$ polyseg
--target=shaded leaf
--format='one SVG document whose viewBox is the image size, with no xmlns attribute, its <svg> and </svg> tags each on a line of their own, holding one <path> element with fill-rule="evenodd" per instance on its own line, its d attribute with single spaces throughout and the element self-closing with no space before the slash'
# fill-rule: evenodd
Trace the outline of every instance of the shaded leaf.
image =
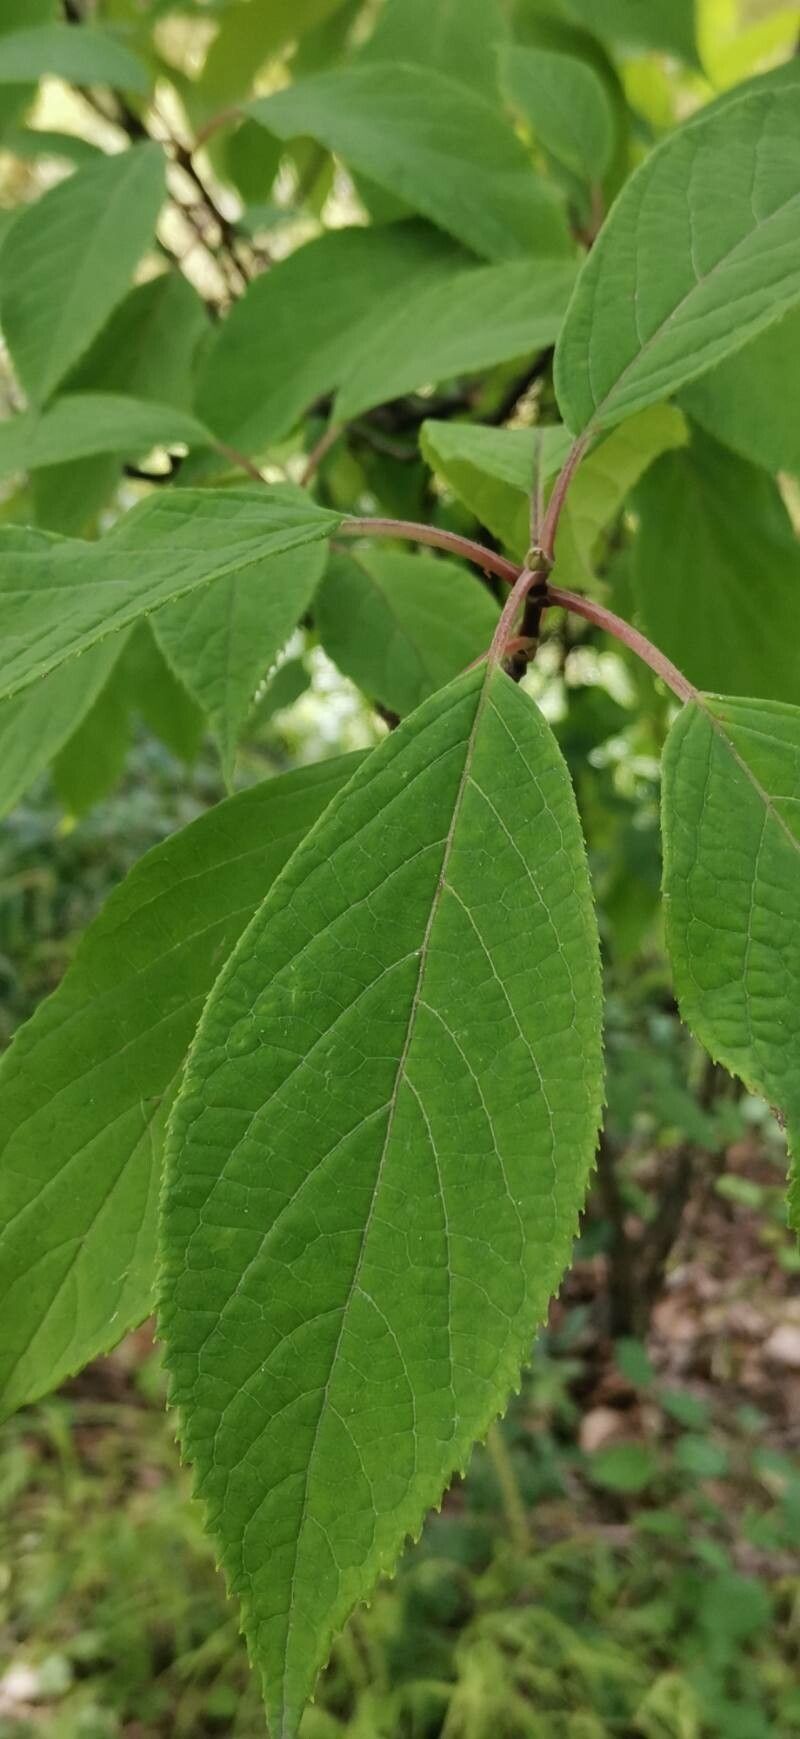
<svg viewBox="0 0 800 1739">
<path fill-rule="evenodd" d="M 250 453 L 287 434 L 313 400 L 337 388 L 356 365 L 370 332 L 432 282 L 451 277 L 469 261 L 469 255 L 431 228 L 415 221 L 376 229 L 346 228 L 312 241 L 252 283 L 220 328 L 198 373 L 197 410 L 219 436 Z"/>
<path fill-rule="evenodd" d="M 287 659 L 279 667 L 269 681 L 263 692 L 259 694 L 247 720 L 246 731 L 247 736 L 257 735 L 271 720 L 275 713 L 289 708 L 308 690 L 310 683 L 309 671 L 300 657 Z"/>
<path fill-rule="evenodd" d="M 0 85 L 39 80 L 43 76 L 57 77 L 76 84 L 105 84 L 143 94 L 148 92 L 152 81 L 147 66 L 118 37 L 101 27 L 82 24 L 79 29 L 65 23 L 52 23 L 4 34 L 0 62 Z"/>
<path fill-rule="evenodd" d="M 798 797 L 800 790 L 800 708 L 773 702 L 710 696 L 685 707 L 673 725 L 665 747 L 662 810 L 667 940 L 681 1014 L 711 1055 L 785 1115 L 790 1153 L 800 1155 L 800 835 Z M 800 1230 L 800 1181 L 795 1170 L 790 1199 L 791 1222 Z"/>
<path fill-rule="evenodd" d="M 636 608 L 646 633 L 699 688 L 794 701 L 800 693 L 800 547 L 776 483 L 767 474 L 695 430 L 691 446 L 661 458 L 636 493 L 640 529 L 634 546 L 633 583 Z"/>
<path fill-rule="evenodd" d="M 110 393 L 77 393 L 57 398 L 43 413 L 23 412 L 0 426 L 0 476 L 103 453 L 123 453 L 135 458 L 156 446 L 208 446 L 214 438 L 198 419 L 170 406 Z"/>
<path fill-rule="evenodd" d="M 359 761 L 355 755 L 272 779 L 221 804 L 144 856 L 114 893 L 87 932 L 60 987 L 20 1030 L 0 1066 L 0 1195 L 4 1230 L 0 1239 L 0 1285 L 6 1324 L 0 1355 L 0 1383 L 4 1413 L 40 1395 L 115 1343 L 151 1309 L 155 1262 L 155 1223 L 165 1119 L 205 997 L 225 958 L 287 858 Z"/>
<path fill-rule="evenodd" d="M 557 254 L 571 251 L 564 214 L 554 192 L 536 175 L 522 144 L 497 108 L 456 80 L 428 68 L 379 63 L 345 67 L 305 80 L 249 104 L 251 114 L 282 139 L 308 134 L 471 248 L 490 259 L 523 254 Z"/>
<path fill-rule="evenodd" d="M 191 411 L 193 407 L 195 362 L 201 342 L 211 329 L 204 305 L 194 289 L 178 271 L 166 272 L 134 287 L 115 308 L 87 352 L 65 378 L 62 390 L 71 393 L 97 392 L 124 394 Z"/>
<path fill-rule="evenodd" d="M 110 676 L 73 734 L 56 756 L 53 768 L 53 781 L 59 797 L 71 816 L 80 817 L 112 790 L 122 775 L 131 740 L 130 716 L 123 685 L 117 679 L 113 669 Z M 114 637 L 113 642 L 121 652 L 125 634 Z M 73 666 L 68 664 L 54 674 L 57 679 Z"/>
<path fill-rule="evenodd" d="M 386 0 L 372 35 L 361 53 L 361 60 L 432 67 L 472 87 L 484 95 L 495 97 L 497 81 L 493 48 L 509 37 L 509 27 L 499 0 Z"/>
<path fill-rule="evenodd" d="M 800 299 L 800 88 L 763 91 L 697 117 L 658 144 L 626 184 L 582 269 L 560 337 L 556 357 L 556 386 L 564 419 L 574 433 L 614 423 L 685 385 L 773 322 Z"/>
<path fill-rule="evenodd" d="M 569 779 L 549 728 L 529 698 L 496 669 L 464 675 L 412 715 L 368 758 L 288 865 L 222 974 L 206 1010 L 171 1124 L 163 1218 L 161 1323 L 184 1442 L 264 1686 L 273 1731 L 291 1739 L 335 1629 L 396 1556 L 505 1402 L 568 1256 L 592 1161 L 601 1097 L 599 952 L 580 828 Z"/>
<path fill-rule="evenodd" d="M 373 324 L 339 392 L 333 411 L 334 421 L 345 421 L 374 406 L 422 386 L 540 351 L 556 340 L 575 280 L 573 263 L 524 260 L 462 272 L 406 301 L 389 318 Z"/>
<path fill-rule="evenodd" d="M 191 763 L 197 754 L 205 729 L 204 714 L 175 675 L 156 642 L 153 631 L 153 618 L 139 623 L 128 637 L 116 676 L 124 688 L 130 709 L 141 717 L 148 728 L 179 758 Z"/>
<path fill-rule="evenodd" d="M 315 621 L 324 649 L 342 671 L 368 695 L 403 717 L 487 650 L 497 623 L 498 607 L 482 583 L 454 562 L 429 556 L 363 548 L 357 555 L 333 553 L 314 606 Z"/>
<path fill-rule="evenodd" d="M 231 780 L 240 732 L 258 687 L 308 608 L 322 576 L 327 553 L 325 544 L 321 542 L 274 556 L 220 580 L 197 597 L 193 594 L 159 611 L 152 620 L 156 638 L 173 668 L 206 713 L 219 745 L 225 778 Z"/>
<path fill-rule="evenodd" d="M 217 491 L 174 491 L 151 496 L 125 516 L 105 537 L 92 545 L 70 540 L 53 543 L 41 551 L 19 550 L 14 529 L 0 531 L 0 632 L 5 653 L 0 680 L 0 696 L 13 694 L 68 659 L 151 610 L 217 580 L 234 575 L 270 556 L 325 537 L 339 524 L 338 518 L 293 491 L 252 488 Z"/>
<path fill-rule="evenodd" d="M 567 0 L 568 10 L 591 30 L 623 48 L 654 49 L 674 54 L 692 65 L 698 65 L 695 0 Z"/>
<path fill-rule="evenodd" d="M 544 49 L 522 48 L 510 44 L 501 50 L 499 61 L 501 86 L 511 105 L 530 125 L 540 145 L 575 174 L 590 183 L 602 181 L 609 167 L 614 147 L 614 116 L 603 82 L 590 65 L 569 55 Z"/>
<path fill-rule="evenodd" d="M 0 701 L 0 816 L 7 813 L 45 768 L 74 731 L 94 703 L 119 655 L 120 641 L 115 637 L 97 646 L 16 697 Z M 45 533 L 28 530 L 14 533 L 18 549 L 40 550 L 48 548 L 50 542 Z"/>
<path fill-rule="evenodd" d="M 138 145 L 116 156 L 104 156 L 51 189 L 18 216 L 4 242 L 0 286 L 0 320 L 19 380 L 32 402 L 43 403 L 86 350 L 129 285 L 133 270 L 151 239 L 164 193 L 164 157 L 159 145 Z"/>
<path fill-rule="evenodd" d="M 680 402 L 709 433 L 748 459 L 774 472 L 785 470 L 800 476 L 800 421 L 796 408 L 800 398 L 800 309 L 795 309 L 741 350 L 683 391 Z"/>
<path fill-rule="evenodd" d="M 541 435 L 541 473 L 546 495 L 562 465 L 570 444 L 566 431 L 559 426 L 532 430 L 498 430 L 477 425 L 429 422 L 422 426 L 422 446 L 430 460 L 477 516 L 521 561 L 529 544 L 529 500 L 536 442 Z M 642 474 L 658 455 L 688 439 L 685 418 L 671 406 L 650 407 L 610 434 L 591 451 L 574 478 L 562 515 L 556 540 L 554 576 L 558 584 L 583 587 L 596 584 L 592 559 L 602 533 L 614 523 L 625 501 Z"/>
<path fill-rule="evenodd" d="M 264 62 L 335 13 L 343 0 L 239 0 L 225 10 L 192 93 L 192 104 L 202 113 L 212 113 L 237 101 L 249 93 Z"/>
</svg>

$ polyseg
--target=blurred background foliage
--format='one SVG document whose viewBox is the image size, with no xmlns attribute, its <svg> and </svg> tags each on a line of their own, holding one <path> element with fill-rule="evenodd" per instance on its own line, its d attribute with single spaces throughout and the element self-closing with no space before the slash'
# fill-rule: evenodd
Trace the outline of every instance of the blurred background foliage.
<svg viewBox="0 0 800 1739">
<path fill-rule="evenodd" d="M 358 1613 L 337 1643 L 303 1739 L 767 1739 L 800 1734 L 800 1256 L 782 1226 L 783 1139 L 770 1114 L 706 1061 L 677 1019 L 659 928 L 658 760 L 667 707 L 650 680 L 578 623 L 554 628 L 527 679 L 556 730 L 576 781 L 602 917 L 607 977 L 608 1122 L 575 1261 L 511 1409 L 368 1610 Z M 147 1325 L 53 1398 L 3 1427 L 0 1466 L 3 1538 L 0 1566 L 0 1739 L 146 1739 L 264 1732 L 258 1693 L 164 1418 L 161 1365 Z M 0 842 L 0 1042 L 58 981 L 102 899 L 144 851 L 225 794 L 214 746 L 142 630 L 113 713 L 93 710 L 50 774 L 41 777 L 5 824 Z M 202 123 L 254 82 L 264 92 L 336 55 L 349 31 L 366 38 L 380 10 L 377 0 L 317 6 L 318 23 L 293 45 L 290 6 L 263 7 L 264 42 L 253 38 L 249 0 L 110 0 L 80 9 L 100 22 L 125 25 L 165 73 L 157 99 L 164 129 Z M 213 313 L 226 307 L 264 248 L 274 259 L 374 202 L 318 147 L 302 141 L 267 173 L 245 126 L 209 149 L 207 173 L 224 222 L 210 222 L 178 175 L 162 238 Z M 521 402 L 518 370 L 504 366 L 358 419 L 322 460 L 318 493 L 333 506 L 425 518 L 472 533 L 476 520 L 418 459 L 419 424 L 455 401 L 462 417 L 500 423 Z M 698 0 L 700 69 L 664 53 L 623 52 L 616 60 L 635 154 L 713 93 L 792 53 L 800 30 L 799 8 L 762 0 Z M 386 725 L 322 653 L 309 624 L 256 695 L 235 768 L 236 788 L 300 763 L 376 741 Z M 31 111 L 31 92 L 3 91 L 0 220 L 130 123 L 55 79 L 46 79 Z M 68 531 L 96 532 L 147 483 L 141 476 L 74 460 L 7 491 L 0 513 Z M 628 516 L 596 540 L 593 566 L 622 607 L 628 586 Z M 291 477 L 326 422 L 314 414 L 273 456 Z M 3 29 L 52 15 L 32 0 L 4 0 Z M 533 33 L 565 11 L 556 0 L 526 0 Z M 44 137 L 35 154 L 15 130 L 23 115 Z M 144 476 L 176 462 L 159 452 L 142 462 Z M 14 386 L 6 369 L 0 392 L 11 409 Z"/>
</svg>

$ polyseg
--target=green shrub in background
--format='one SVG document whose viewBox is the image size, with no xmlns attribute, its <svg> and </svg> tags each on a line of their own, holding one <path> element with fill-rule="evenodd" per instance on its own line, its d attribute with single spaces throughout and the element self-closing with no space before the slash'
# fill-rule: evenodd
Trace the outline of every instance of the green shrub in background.
<svg viewBox="0 0 800 1739">
<path fill-rule="evenodd" d="M 120 4 L 7 9 L 0 45 L 3 125 L 11 155 L 70 167 L 7 221 L 0 254 L 0 319 L 14 374 L 0 457 L 11 486 L 0 536 L 0 798 L 9 808 L 47 764 L 70 811 L 87 809 L 120 777 L 135 714 L 189 761 L 208 725 L 230 783 L 240 740 L 306 680 L 280 657 L 300 626 L 375 705 L 389 728 L 376 747 L 296 769 L 232 795 L 138 861 L 90 926 L 61 985 L 20 1030 L 1 1070 L 5 1411 L 41 1396 L 158 1308 L 179 1434 L 260 1675 L 272 1731 L 291 1739 L 333 1641 L 505 1407 L 569 1256 L 593 1166 L 604 1104 L 599 932 L 584 843 L 598 859 L 599 918 L 620 960 L 654 924 L 654 829 L 627 811 L 608 772 L 619 732 L 662 769 L 663 907 L 668 952 L 682 1016 L 712 1057 L 778 1109 L 794 1153 L 800 1116 L 798 553 L 777 473 L 796 473 L 796 312 L 800 302 L 800 91 L 780 20 L 725 42 L 721 7 L 557 4 L 234 4 L 141 8 Z M 578 622 L 585 652 L 615 638 L 624 703 L 569 659 Z M 36 86 L 48 74 L 68 83 L 71 130 L 37 126 Z M 465 1671 L 493 1676 L 492 1650 L 528 1652 L 524 1627 L 500 1638 L 484 1625 Z M 645 1489 L 653 1471 L 643 1451 L 595 1468 L 610 1489 Z M 713 1445 L 685 1436 L 675 1458 L 686 1478 L 725 1474 Z M 549 657 L 564 664 L 558 732 L 533 697 Z"/>
</svg>

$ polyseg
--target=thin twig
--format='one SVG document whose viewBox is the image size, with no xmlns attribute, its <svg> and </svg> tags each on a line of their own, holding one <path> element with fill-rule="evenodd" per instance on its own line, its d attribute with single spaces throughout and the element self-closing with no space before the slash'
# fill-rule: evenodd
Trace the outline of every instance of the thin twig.
<svg viewBox="0 0 800 1739">
<path fill-rule="evenodd" d="M 217 439 L 213 444 L 215 450 L 237 468 L 241 469 L 255 481 L 266 486 L 267 481 L 255 463 L 237 449 Z"/>
<path fill-rule="evenodd" d="M 455 533 L 420 523 L 384 518 L 353 518 L 343 520 L 336 535 L 355 537 L 380 537 L 422 543 L 461 557 L 481 568 L 484 572 L 494 574 L 514 586 L 521 572 L 519 566 L 475 541 Z"/>
<path fill-rule="evenodd" d="M 331 423 L 314 446 L 309 454 L 301 479 L 302 486 L 307 487 L 310 483 L 325 456 L 335 444 L 342 431 L 342 426 Z"/>
<path fill-rule="evenodd" d="M 591 437 L 585 433 L 575 441 L 553 488 L 541 530 L 540 546 L 542 553 L 552 566 L 554 559 L 555 543 L 561 515 L 573 477 L 587 449 Z"/>
</svg>

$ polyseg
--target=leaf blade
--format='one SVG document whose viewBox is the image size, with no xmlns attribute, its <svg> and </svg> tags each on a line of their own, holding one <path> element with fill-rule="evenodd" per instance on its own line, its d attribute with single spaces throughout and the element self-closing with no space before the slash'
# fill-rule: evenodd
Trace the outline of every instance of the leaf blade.
<svg viewBox="0 0 800 1739">
<path fill-rule="evenodd" d="M 0 533 L 0 616 L 6 653 L 0 680 L 0 698 L 14 694 L 68 659 L 158 607 L 228 575 L 239 573 L 269 556 L 327 537 L 340 521 L 295 491 L 263 490 L 177 491 L 147 498 L 95 544 L 67 541 L 54 543 L 44 552 L 19 552 L 14 532 Z"/>
<path fill-rule="evenodd" d="M 113 1344 L 151 1309 L 163 1123 L 198 1016 L 220 965 L 295 846 L 357 764 L 357 755 L 275 778 L 230 799 L 145 855 L 114 893 L 87 932 L 61 984 L 20 1030 L 0 1065 L 0 1198 L 4 1207 L 0 1250 L 0 1290 L 9 1315 L 0 1356 L 0 1387 L 3 1413 L 31 1401 Z"/>
<path fill-rule="evenodd" d="M 593 1152 L 601 1090 L 597 942 L 574 799 L 548 730 L 530 702 L 500 673 L 472 672 L 419 710 L 372 755 L 292 861 L 233 958 L 205 1015 L 172 1129 L 164 1224 L 161 1318 L 187 1452 L 198 1461 L 200 1490 L 259 1666 L 274 1730 L 291 1739 L 334 1628 L 395 1555 L 504 1400 L 567 1251 Z M 566 914 L 561 952 L 531 875 L 554 849 L 550 894 Z M 509 863 L 532 966 L 510 983 L 520 950 L 503 897 Z M 548 1008 L 536 1037 L 526 999 L 547 960 Z M 508 759 L 492 785 L 493 818 L 476 782 L 488 776 L 500 743 Z M 498 1043 L 514 1081 L 507 1094 L 486 1069 Z M 487 874 L 484 902 L 467 889 L 476 851 Z M 424 1313 L 408 1278 L 408 1259 L 428 1278 Z M 366 955 L 353 948 L 359 909 L 370 925 Z M 238 1107 L 224 1130 L 215 1106 Z M 518 782 L 517 737 L 529 774 Z M 458 1087 L 466 1099 L 452 1129 Z M 307 914 L 298 951 L 297 912 Z M 237 1211 L 248 1199 L 253 1221 Z"/>
<path fill-rule="evenodd" d="M 147 143 L 89 165 L 47 192 L 17 217 L 3 247 L 3 272 L 0 287 L 0 317 L 15 368 L 31 402 L 42 404 L 86 351 L 129 285 L 133 270 L 151 238 L 165 191 L 165 163 L 161 147 Z"/>
<path fill-rule="evenodd" d="M 556 351 L 556 389 L 565 420 L 576 435 L 594 427 L 607 427 L 688 383 L 777 319 L 800 298 L 800 268 L 797 263 L 800 234 L 800 92 L 792 87 L 758 92 L 697 117 L 661 142 L 633 175 L 617 201 L 579 277 Z"/>
<path fill-rule="evenodd" d="M 555 342 L 576 276 L 572 262 L 521 261 L 483 267 L 457 274 L 405 304 L 366 337 L 356 363 L 341 386 L 333 411 L 334 421 L 347 421 L 378 404 L 430 383 L 478 370 L 543 349 Z"/>
<path fill-rule="evenodd" d="M 706 695 L 683 709 L 673 725 L 665 748 L 662 808 L 667 941 L 682 1015 L 712 1056 L 785 1114 L 790 1155 L 800 1158 L 800 948 L 800 833 L 797 818 L 797 792 L 800 787 L 800 709 L 783 703 Z M 800 1231 L 800 1177 L 795 1163 L 790 1191 L 790 1219 Z"/>
<path fill-rule="evenodd" d="M 517 136 L 495 108 L 466 86 L 430 68 L 374 63 L 317 75 L 248 105 L 250 114 L 284 139 L 307 133 L 469 247 L 492 260 L 523 254 L 565 254 L 571 249 L 561 204 L 534 170 Z"/>
</svg>

